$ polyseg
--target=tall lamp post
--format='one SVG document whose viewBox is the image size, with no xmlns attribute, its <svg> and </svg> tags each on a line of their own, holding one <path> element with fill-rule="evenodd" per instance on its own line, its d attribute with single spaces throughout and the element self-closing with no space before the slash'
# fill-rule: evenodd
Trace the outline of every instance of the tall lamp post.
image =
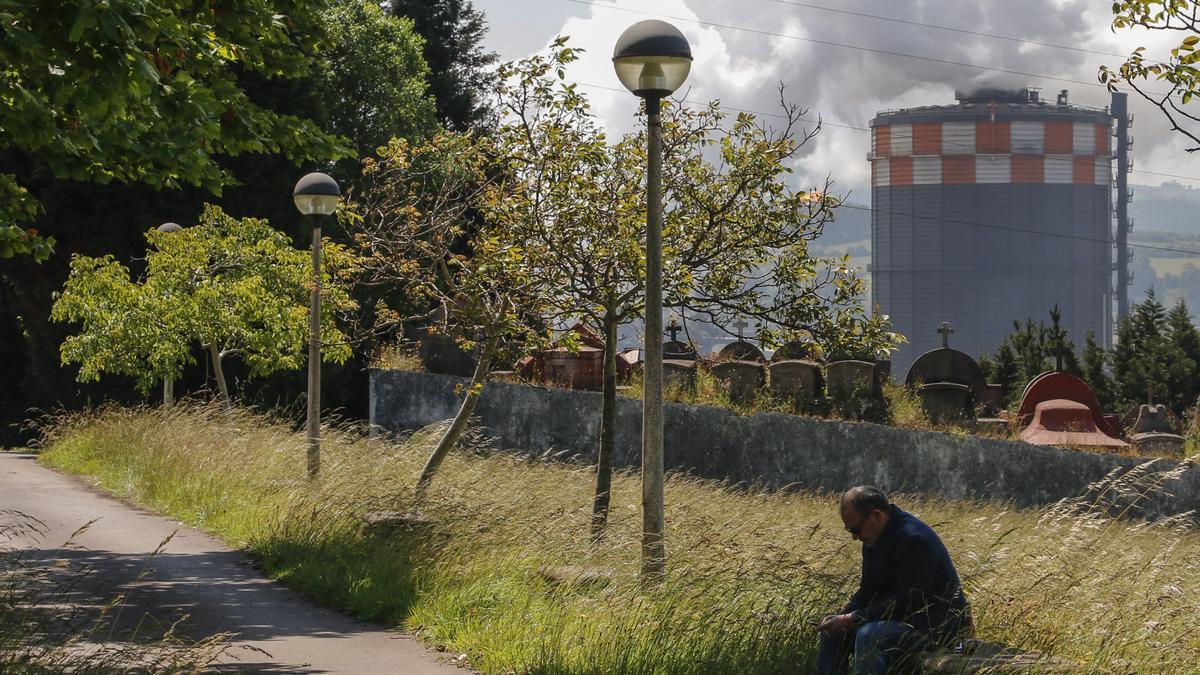
<svg viewBox="0 0 1200 675">
<path fill-rule="evenodd" d="M 173 387 L 173 379 L 170 375 L 163 378 L 163 401 L 164 409 L 169 410 L 173 407 L 174 398 Z M 166 222 L 157 227 L 157 231 L 165 233 L 172 233 L 182 231 L 183 227 L 174 222 Z"/>
<path fill-rule="evenodd" d="M 689 75 L 692 59 L 690 47 L 684 35 L 674 26 L 658 20 L 645 20 L 631 25 L 619 38 L 614 49 L 613 62 L 617 76 L 625 87 L 644 100 L 648 117 L 648 138 L 645 344 L 642 447 L 643 525 L 642 550 L 642 575 L 644 580 L 655 581 L 663 577 L 665 558 L 663 484 L 664 479 L 662 378 L 662 245 L 661 170 L 662 138 L 661 100 L 679 88 Z"/>
<path fill-rule="evenodd" d="M 312 289 L 310 297 L 310 313 L 307 400 L 307 438 L 308 442 L 307 467 L 309 478 L 315 478 L 320 469 L 320 378 L 321 358 L 320 354 L 321 272 L 321 216 L 327 216 L 334 213 L 340 200 L 340 188 L 334 179 L 323 173 L 310 173 L 301 178 L 295 186 L 293 195 L 295 205 L 302 214 L 312 217 Z"/>
</svg>

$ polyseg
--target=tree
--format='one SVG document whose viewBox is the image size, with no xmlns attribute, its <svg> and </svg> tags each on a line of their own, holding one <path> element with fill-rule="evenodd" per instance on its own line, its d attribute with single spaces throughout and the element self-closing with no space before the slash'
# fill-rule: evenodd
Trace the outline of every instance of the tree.
<svg viewBox="0 0 1200 675">
<path fill-rule="evenodd" d="M 1167 317 L 1167 337 L 1173 357 L 1168 373 L 1166 402 L 1176 414 L 1181 415 L 1193 405 L 1200 391 L 1200 386 L 1197 382 L 1200 377 L 1200 332 L 1193 323 L 1186 303 L 1181 298 L 1170 311 Z"/>
<path fill-rule="evenodd" d="M 328 121 L 323 127 L 328 131 L 351 140 L 355 153 L 355 174 L 359 164 L 357 159 L 372 153 L 395 137 L 417 138 L 430 136 L 436 130 L 435 100 L 428 96 L 425 79 L 431 73 L 422 55 L 423 40 L 414 32 L 412 19 L 395 17 L 385 14 L 373 0 L 337 0 L 323 15 L 328 31 L 328 47 L 320 53 L 314 85 Z"/>
<path fill-rule="evenodd" d="M 1116 70 L 1103 65 L 1099 71 L 1099 78 L 1113 92 L 1120 81 L 1126 83 L 1143 98 L 1159 108 L 1175 130 L 1195 144 L 1187 149 L 1188 153 L 1200 150 L 1200 116 L 1188 106 L 1200 87 L 1200 70 L 1196 65 L 1200 55 L 1195 49 L 1200 42 L 1200 4 L 1192 0 L 1118 0 L 1112 3 L 1113 19 L 1112 30 L 1135 28 L 1178 33 L 1182 35 L 1180 43 L 1172 49 L 1167 62 L 1146 60 L 1144 47 L 1138 47 Z M 1150 81 L 1162 85 L 1162 91 L 1152 91 L 1147 85 Z"/>
<path fill-rule="evenodd" d="M 260 107 L 249 100 L 237 79 L 240 70 L 272 77 L 297 77 L 306 73 L 311 53 L 320 43 L 319 3 L 263 2 L 239 5 L 236 12 L 220 6 L 173 0 L 112 0 L 102 3 L 49 3 L 9 0 L 0 27 L 0 148 L 14 163 L 31 164 L 59 179 L 100 182 L 142 182 L 157 188 L 190 184 L 218 193 L 231 176 L 214 161 L 217 155 L 279 152 L 297 161 L 336 158 L 349 152 L 341 142 L 312 123 Z M 31 215 L 30 198 L 12 173 L 0 172 L 0 190 L 17 204 L 0 209 L 0 255 L 27 252 L 43 255 L 52 241 L 30 232 L 14 233 L 19 221 Z"/>
<path fill-rule="evenodd" d="M 437 117 L 448 129 L 463 131 L 476 127 L 487 120 L 490 112 L 486 101 L 493 79 L 488 69 L 498 59 L 495 53 L 486 51 L 482 46 L 486 25 L 484 14 L 473 7 L 469 0 L 389 0 L 391 14 L 412 19 L 417 33 L 424 37 L 424 58 L 430 69 L 429 79 L 430 91 L 437 101 Z"/>
<path fill-rule="evenodd" d="M 1166 329 L 1166 311 L 1151 287 L 1145 300 L 1132 306 L 1128 315 L 1119 325 L 1116 344 L 1113 350 L 1112 361 L 1117 403 L 1124 407 L 1133 406 L 1146 401 L 1151 387 L 1155 387 L 1161 394 L 1165 386 L 1168 371 Z"/>
<path fill-rule="evenodd" d="M 479 213 L 492 200 L 503 202 L 506 197 L 495 185 L 493 158 L 475 135 L 449 132 L 415 144 L 396 139 L 364 164 L 364 188 L 351 212 L 344 213 L 343 221 L 361 254 L 360 281 L 365 285 L 388 288 L 420 311 L 406 316 L 381 303 L 377 309 L 378 331 L 410 321 L 429 322 L 439 332 L 453 336 L 464 349 L 475 352 L 476 366 L 458 413 L 431 453 L 416 483 L 418 500 L 430 484 L 440 465 L 461 437 L 485 384 L 492 364 L 503 354 L 523 353 L 547 344 L 551 334 L 545 323 L 544 280 L 527 258 L 523 243 Z"/>
<path fill-rule="evenodd" d="M 998 348 L 994 359 L 992 372 L 987 374 L 988 381 L 1001 385 L 1002 400 L 1006 406 L 1011 405 L 1013 397 L 1017 394 L 1021 370 L 1008 340 L 1004 340 Z"/>
<path fill-rule="evenodd" d="M 1115 405 L 1113 393 L 1113 382 L 1107 371 L 1108 353 L 1096 340 L 1094 331 L 1089 330 L 1086 336 L 1085 344 L 1082 356 L 1083 363 L 1082 376 L 1097 395 L 1098 401 L 1104 410 L 1113 410 Z"/>
<path fill-rule="evenodd" d="M 664 242 L 664 286 L 668 305 L 704 315 L 717 325 L 729 327 L 739 315 L 758 319 L 761 335 L 776 343 L 804 335 L 817 349 L 886 352 L 897 340 L 882 317 L 868 317 L 861 306 L 862 283 L 844 260 L 810 257 L 807 245 L 832 217 L 831 202 L 823 191 L 801 192 L 786 185 L 787 163 L 815 131 L 796 137 L 796 125 L 803 111 L 784 104 L 784 123 L 773 131 L 747 113 L 730 120 L 716 103 L 698 109 L 670 105 L 664 127 Z M 630 134 L 610 142 L 574 85 L 559 82 L 578 53 L 559 38 L 548 52 L 499 68 L 496 103 L 501 122 L 487 140 L 502 167 L 488 203 L 483 218 L 522 245 L 535 274 L 544 281 L 553 316 L 582 320 L 604 337 L 605 347 L 601 426 L 592 534 L 598 538 L 606 525 L 615 437 L 617 335 L 619 326 L 645 314 L 645 133 Z"/>
<path fill-rule="evenodd" d="M 68 325 L 49 321 L 53 293 L 63 288 L 71 255 L 109 256 L 130 265 L 135 276 L 140 276 L 145 230 L 166 221 L 196 222 L 206 201 L 215 202 L 231 215 L 264 218 L 293 237 L 299 246 L 308 246 L 310 229 L 296 211 L 289 195 L 297 178 L 311 169 L 297 164 L 324 164 L 348 188 L 359 173 L 358 161 L 331 166 L 325 162 L 372 151 L 392 136 L 431 134 L 436 125 L 432 100 L 424 93 L 427 71 L 421 56 L 421 42 L 408 21 L 381 15 L 371 0 L 319 0 L 296 7 L 276 0 L 243 4 L 216 3 L 221 19 L 217 39 L 249 37 L 252 52 L 262 50 L 252 34 L 257 17 L 249 17 L 244 28 L 238 24 L 243 14 L 273 13 L 298 45 L 289 64 L 264 61 L 262 67 L 228 59 L 222 62 L 227 72 L 210 78 L 184 62 L 183 71 L 207 86 L 220 79 L 218 102 L 223 119 L 234 124 L 221 134 L 234 141 L 241 125 L 237 100 L 270 113 L 285 137 L 279 144 L 266 135 L 262 151 L 238 151 L 218 145 L 187 145 L 191 136 L 174 132 L 176 126 L 191 127 L 170 109 L 149 118 L 171 142 L 168 152 L 206 153 L 224 177 L 202 188 L 180 180 L 178 190 L 153 181 L 66 180 L 49 169 L 39 153 L 7 145 L 7 125 L 0 145 L 0 211 L 19 203 L 5 192 L 5 174 L 19 175 L 29 197 L 20 203 L 30 207 L 16 229 L 0 228 L 0 240 L 9 233 L 22 238 L 34 229 L 33 245 L 57 239 L 57 253 L 39 265 L 30 254 L 0 261 L 0 282 L 8 299 L 0 308 L 0 322 L 20 322 L 22 331 L 1 333 L 0 340 L 17 340 L 16 345 L 0 345 L 0 351 L 18 350 L 26 368 L 8 370 L 0 379 L 0 388 L 12 392 L 17 401 L 0 408 L 0 442 L 19 443 L 14 426 L 29 408 L 70 407 L 85 399 L 123 396 L 125 384 L 111 379 L 81 387 L 60 365 L 59 346 L 68 334 Z M 324 371 L 328 400 L 351 415 L 366 415 L 366 365 L 354 356 L 346 364 Z M 256 379 L 244 392 L 265 404 L 293 400 L 302 390 L 303 374 L 280 370 L 275 376 Z M 208 6 L 155 3 L 155 12 L 174 10 L 199 33 L 215 19 Z M 329 132 L 351 135 L 336 145 L 345 152 L 324 153 L 321 138 L 331 139 Z M 192 112 L 207 108 L 215 97 L 201 88 Z M 229 377 L 242 377 L 242 364 L 233 360 Z M 312 153 L 293 152 L 295 144 L 314 145 Z M 341 85 L 355 86 L 352 97 L 339 94 Z M 100 96 L 103 90 L 82 86 L 90 97 Z M 0 53 L 11 47 L 6 37 L 0 36 Z M 0 21 L 0 33 L 10 28 L 6 21 Z M 115 4 L 121 8 L 135 4 L 124 0 Z M 139 146 L 149 153 L 159 147 Z M 209 190 L 220 186 L 219 197 Z"/>
<path fill-rule="evenodd" d="M 260 219 L 234 219 L 210 205 L 198 225 L 176 232 L 148 231 L 147 273 L 141 282 L 132 281 L 128 269 L 110 256 L 95 258 L 76 255 L 71 262 L 71 274 L 52 309 L 53 320 L 82 323 L 81 332 L 68 338 L 61 347 L 63 364 L 79 363 L 79 381 L 97 380 L 104 373 L 130 376 L 143 393 L 163 378 L 178 379 L 184 366 L 193 361 L 191 346 L 201 344 L 210 355 L 220 392 L 227 404 L 231 399 L 222 368 L 222 360 L 235 354 L 247 364 L 252 376 L 262 376 L 281 369 L 298 369 L 307 362 L 308 296 L 312 270 L 308 252 L 294 248 L 288 238 Z M 353 262 L 341 246 L 324 243 L 322 335 L 324 359 L 342 363 L 351 353 L 335 321 L 336 313 L 353 307 L 342 280 Z"/>
</svg>

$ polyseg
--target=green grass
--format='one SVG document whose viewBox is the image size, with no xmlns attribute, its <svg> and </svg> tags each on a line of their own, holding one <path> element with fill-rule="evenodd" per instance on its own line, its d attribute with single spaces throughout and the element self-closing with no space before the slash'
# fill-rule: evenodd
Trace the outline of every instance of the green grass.
<svg viewBox="0 0 1200 675">
<path fill-rule="evenodd" d="M 437 432 L 431 428 L 398 443 L 364 439 L 352 431 L 328 431 L 323 448 L 321 477 L 311 484 L 304 476 L 305 440 L 288 426 L 247 413 L 182 407 L 171 413 L 115 408 L 59 421 L 40 460 L 59 469 L 93 476 L 101 488 L 211 531 L 258 557 L 267 572 L 329 606 L 418 631 L 425 639 L 468 655 L 472 665 L 486 672 L 571 673 L 621 672 L 730 673 L 804 672 L 812 668 L 816 637 L 805 621 L 839 608 L 857 580 L 858 547 L 842 529 L 833 495 L 761 492 L 671 475 L 666 485 L 669 573 L 661 588 L 638 584 L 639 480 L 623 473 L 614 482 L 611 527 L 603 544 L 591 545 L 588 534 L 593 477 L 591 468 L 465 450 L 448 459 L 421 508 L 434 524 L 419 531 L 372 539 L 359 526 L 363 513 L 381 510 L 412 511 L 412 485 Z M 973 602 L 981 636 L 1074 659 L 1084 672 L 1186 673 L 1200 660 L 1200 536 L 1175 520 L 1153 526 L 1115 522 L 1079 503 L 1038 511 L 897 495 L 897 502 L 936 526 L 952 553 Z M 613 581 L 605 587 L 552 587 L 538 576 L 539 567 L 566 564 L 609 569 Z M 1140 490 L 1137 481 L 1111 485 L 1109 494 Z"/>
</svg>

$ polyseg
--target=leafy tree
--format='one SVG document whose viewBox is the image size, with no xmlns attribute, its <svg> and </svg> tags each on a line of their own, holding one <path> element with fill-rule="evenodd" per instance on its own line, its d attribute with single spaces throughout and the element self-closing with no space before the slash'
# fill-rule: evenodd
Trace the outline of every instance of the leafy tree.
<svg viewBox="0 0 1200 675">
<path fill-rule="evenodd" d="M 1188 153 L 1200 150 L 1200 115 L 1188 105 L 1200 88 L 1200 70 L 1196 65 L 1200 55 L 1195 49 L 1200 42 L 1200 4 L 1192 0 L 1118 0 L 1112 3 L 1113 30 L 1137 28 L 1181 34 L 1180 44 L 1171 49 L 1170 58 L 1165 62 L 1147 60 L 1144 47 L 1138 47 L 1116 70 L 1103 65 L 1099 71 L 1099 81 L 1107 83 L 1110 90 L 1115 90 L 1118 83 L 1125 82 L 1143 98 L 1158 107 L 1175 130 L 1197 145 L 1187 148 Z M 1152 91 L 1150 82 L 1162 87 L 1160 91 Z"/>
<path fill-rule="evenodd" d="M 221 61 L 229 72 L 199 80 L 206 87 L 220 80 L 219 95 L 229 97 L 227 103 L 206 94 L 188 108 L 195 116 L 149 116 L 161 126 L 171 154 L 205 152 L 224 177 L 200 187 L 181 180 L 177 191 L 157 182 L 64 180 L 46 167 L 40 154 L 0 141 L 0 209 L 10 213 L 14 204 L 27 206 L 17 228 L 0 228 L 0 236 L 26 237 L 30 227 L 39 235 L 28 240 L 48 255 L 47 240 L 56 239 L 58 254 L 37 265 L 30 254 L 0 261 L 0 281 L 11 294 L 0 321 L 21 321 L 22 332 L 0 334 L 0 340 L 17 339 L 27 369 L 6 371 L 0 387 L 19 394 L 18 403 L 0 408 L 0 436 L 6 435 L 26 408 L 68 406 L 82 399 L 123 395 L 123 384 L 108 380 L 81 388 L 60 365 L 59 347 L 69 331 L 67 325 L 49 321 L 53 293 L 65 284 L 71 255 L 104 256 L 130 262 L 134 274 L 140 277 L 145 229 L 166 221 L 196 222 L 206 201 L 214 201 L 231 215 L 261 217 L 292 235 L 298 244 L 307 247 L 310 230 L 289 199 L 295 180 L 308 169 L 297 166 L 372 151 L 392 136 L 431 134 L 436 125 L 432 100 L 424 93 L 427 71 L 421 56 L 421 44 L 409 21 L 380 14 L 371 0 L 318 0 L 293 9 L 287 2 L 271 1 L 216 7 L 156 3 L 154 12 L 175 11 L 199 33 L 220 14 L 217 40 L 253 32 L 257 18 L 249 17 L 244 28 L 238 25 L 241 15 L 267 12 L 298 45 L 287 65 L 263 59 L 261 66 L 228 59 Z M 236 139 L 241 120 L 237 100 L 270 113 L 285 139 L 278 143 L 264 135 L 264 150 L 237 153 L 219 144 L 187 145 L 190 136 L 174 133 L 174 126 L 190 127 L 199 110 L 219 103 L 223 119 L 236 123 L 221 136 Z M 324 371 L 330 402 L 352 414 L 366 414 L 366 365 L 353 356 L 346 364 Z M 257 379 L 245 392 L 265 403 L 293 400 L 304 377 L 300 371 L 279 371 L 275 376 Z M 359 172 L 357 161 L 328 167 L 348 189 Z M 10 199 L 5 189 L 7 174 L 19 175 L 29 199 Z M 336 145 L 345 152 L 327 153 L 321 150 L 333 136 L 311 133 L 317 129 L 350 136 Z M 242 377 L 243 363 L 231 362 L 230 377 Z M 313 151 L 303 155 L 288 149 L 297 144 L 313 146 Z M 355 87 L 353 97 L 339 94 L 342 85 Z M 193 78 L 202 78 L 186 62 L 181 68 Z M 10 48 L 8 40 L 0 35 L 0 51 Z M 255 39 L 250 53 L 263 50 Z M 222 187 L 219 198 L 210 192 L 213 187 Z M 138 146 L 149 153 L 161 146 Z M 118 9 L 136 4 L 121 0 Z"/>
<path fill-rule="evenodd" d="M 483 389 L 492 364 L 504 355 L 510 356 L 546 345 L 552 333 L 546 328 L 545 281 L 528 259 L 524 245 L 496 222 L 476 215 L 492 201 L 506 201 L 494 182 L 494 159 L 474 135 L 449 132 L 415 144 L 395 138 L 376 158 L 367 159 L 364 166 L 364 188 L 355 207 L 358 213 L 344 212 L 343 220 L 361 254 L 360 284 L 389 289 L 420 311 L 405 315 L 381 302 L 376 311 L 379 331 L 411 321 L 429 322 L 436 331 L 453 336 L 464 349 L 475 351 L 476 367 L 457 415 L 434 447 L 415 488 L 419 498 L 430 484 L 439 466 L 461 437 Z"/>
<path fill-rule="evenodd" d="M 357 157 L 367 156 L 388 143 L 392 137 L 413 138 L 430 136 L 436 128 L 435 101 L 427 95 L 426 79 L 430 72 L 422 55 L 423 41 L 414 31 L 412 19 L 395 17 L 385 14 L 374 0 L 337 0 L 323 14 L 328 30 L 328 47 L 320 53 L 314 84 L 328 120 L 326 130 L 351 140 Z"/>
<path fill-rule="evenodd" d="M 485 50 L 481 45 L 487 27 L 484 14 L 473 7 L 469 0 L 390 0 L 388 5 L 393 15 L 411 18 L 417 32 L 424 37 L 424 56 L 430 70 L 429 79 L 430 91 L 437 101 L 437 116 L 448 129 L 463 131 L 475 127 L 488 119 L 490 111 L 486 101 L 493 80 L 488 68 L 497 60 L 496 54 Z"/>
<path fill-rule="evenodd" d="M 664 124 L 664 296 L 668 305 L 706 316 L 719 326 L 730 326 L 739 315 L 759 320 L 760 335 L 777 342 L 804 336 L 818 349 L 887 352 L 897 340 L 882 317 L 868 317 L 862 306 L 863 285 L 844 259 L 821 259 L 810 255 L 807 246 L 832 216 L 831 203 L 822 192 L 799 192 L 786 185 L 787 163 L 815 131 L 796 139 L 795 126 L 803 111 L 784 105 L 786 123 L 773 132 L 747 113 L 730 120 L 715 102 L 701 109 L 671 106 Z M 598 537 L 606 524 L 615 438 L 617 328 L 645 314 L 645 135 L 637 132 L 610 142 L 574 85 L 558 82 L 578 53 L 559 37 L 549 53 L 502 66 L 498 71 L 497 108 L 505 117 L 487 140 L 502 166 L 484 218 L 524 246 L 528 261 L 545 284 L 554 316 L 582 320 L 604 337 L 605 361 L 593 534 Z"/>
<path fill-rule="evenodd" d="M 287 237 L 259 219 L 236 219 L 211 206 L 206 208 L 198 225 L 176 232 L 148 231 L 147 273 L 141 282 L 131 280 L 129 270 L 110 256 L 97 258 L 76 255 L 71 262 L 71 274 L 53 307 L 52 319 L 83 324 L 81 332 L 68 338 L 61 347 L 63 364 L 79 363 L 79 381 L 97 380 L 104 373 L 132 376 L 142 393 L 164 378 L 177 379 L 185 365 L 193 362 L 191 346 L 201 344 L 210 355 L 221 394 L 228 404 L 231 398 L 222 370 L 222 359 L 234 354 L 246 363 L 252 376 L 262 376 L 281 369 L 298 369 L 307 362 L 308 300 L 312 271 L 309 253 L 293 247 Z M 351 352 L 335 322 L 336 313 L 354 307 L 341 280 L 353 261 L 340 245 L 324 244 L 322 337 L 326 360 L 344 362 Z"/>
<path fill-rule="evenodd" d="M 264 0 L 238 6 L 236 12 L 222 6 L 171 0 L 111 0 L 101 3 L 46 3 L 27 0 L 5 0 L 0 33 L 0 150 L 58 178 L 100 182 L 142 182 L 157 188 L 191 184 L 218 194 L 231 176 L 216 163 L 214 156 L 277 152 L 297 161 L 343 157 L 349 149 L 312 123 L 252 104 L 237 80 L 239 70 L 282 78 L 302 76 L 320 39 L 319 4 Z M 13 173 L 0 173 L 0 191 L 17 201 L 0 210 L 0 254 L 32 252 L 43 257 L 50 240 L 38 241 L 36 233 L 14 234 L 13 229 L 33 212 Z"/>
</svg>

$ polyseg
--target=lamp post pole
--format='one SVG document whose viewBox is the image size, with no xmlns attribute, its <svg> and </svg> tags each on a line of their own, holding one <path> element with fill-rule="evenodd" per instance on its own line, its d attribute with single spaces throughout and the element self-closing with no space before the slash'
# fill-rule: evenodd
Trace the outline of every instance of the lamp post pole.
<svg viewBox="0 0 1200 675">
<path fill-rule="evenodd" d="M 321 290 L 321 216 L 313 216 L 312 243 L 312 285 L 310 300 L 308 360 L 307 415 L 307 472 L 311 479 L 319 473 L 320 463 L 320 391 L 321 369 L 320 340 Z"/>
<path fill-rule="evenodd" d="M 642 577 L 652 580 L 662 577 L 665 560 L 664 521 L 664 486 L 662 364 L 662 217 L 661 194 L 662 133 L 660 97 L 652 96 L 645 99 L 648 118 L 647 215 L 646 264 L 646 298 L 645 317 L 646 353 L 644 364 L 642 470 L 643 506 Z"/>
<path fill-rule="evenodd" d="M 321 217 L 333 214 L 340 199 L 340 187 L 330 176 L 322 173 L 311 173 L 298 180 L 293 193 L 294 202 L 301 213 L 313 217 L 312 240 L 312 286 L 310 296 L 307 399 L 307 470 L 310 480 L 318 475 L 320 467 L 320 390 L 321 368 L 320 339 L 321 315 Z"/>
<path fill-rule="evenodd" d="M 622 84 L 634 94 L 644 99 L 648 118 L 648 132 L 645 336 L 642 447 L 642 499 L 643 521 L 642 550 L 642 579 L 654 584 L 662 579 L 665 571 L 662 364 L 662 300 L 663 290 L 662 267 L 662 198 L 661 194 L 662 142 L 661 100 L 683 84 L 690 70 L 692 57 L 686 38 L 674 26 L 658 20 L 645 20 L 631 26 L 618 38 L 613 57 L 614 69 Z"/>
</svg>

